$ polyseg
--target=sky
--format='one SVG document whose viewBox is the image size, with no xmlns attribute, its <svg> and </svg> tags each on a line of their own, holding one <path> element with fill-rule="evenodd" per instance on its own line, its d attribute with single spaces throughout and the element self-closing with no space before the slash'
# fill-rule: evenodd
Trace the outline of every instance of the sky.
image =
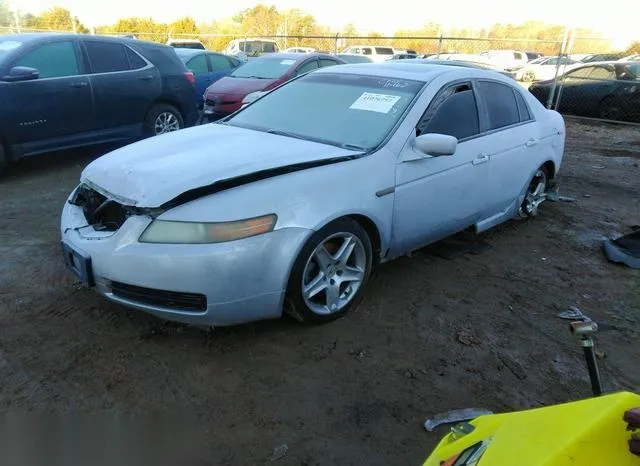
<svg viewBox="0 0 640 466">
<path fill-rule="evenodd" d="M 504 0 L 467 0 L 422 2 L 418 0 L 394 0 L 390 2 L 367 0 L 265 0 L 261 2 L 254 0 L 213 1 L 209 0 L 183 0 L 176 2 L 141 0 L 8 0 L 9 4 L 25 12 L 36 13 L 56 5 L 66 7 L 88 27 L 115 22 L 119 17 L 132 16 L 152 17 L 156 21 L 169 22 L 181 16 L 193 16 L 198 23 L 223 19 L 258 3 L 272 4 L 280 10 L 298 8 L 314 16 L 318 22 L 338 30 L 350 22 L 362 31 L 378 31 L 388 35 L 399 29 L 416 29 L 428 22 L 435 22 L 452 27 L 466 26 L 473 27 L 482 27 L 498 22 L 522 23 L 527 20 L 543 20 L 548 23 L 598 28 L 615 42 L 621 44 L 640 39 L 640 29 L 637 22 L 639 0 L 616 0 L 609 10 L 600 3 L 590 5 L 587 0 L 541 0 L 516 2 Z"/>
</svg>

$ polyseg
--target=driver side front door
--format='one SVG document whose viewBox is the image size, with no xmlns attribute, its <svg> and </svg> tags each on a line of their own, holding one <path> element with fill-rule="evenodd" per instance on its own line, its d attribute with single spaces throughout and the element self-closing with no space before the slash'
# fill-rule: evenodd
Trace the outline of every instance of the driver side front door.
<svg viewBox="0 0 640 466">
<path fill-rule="evenodd" d="M 476 93 L 471 82 L 461 82 L 444 87 L 434 98 L 401 152 L 396 169 L 395 198 L 391 255 L 397 256 L 448 236 L 474 224 L 484 216 L 487 205 L 485 188 L 488 182 L 490 157 L 486 152 L 484 138 L 480 137 L 480 123 Z M 415 137 L 427 133 L 446 134 L 458 138 L 458 146 L 455 154 L 451 156 L 430 156 L 419 153 L 415 146 Z"/>
</svg>

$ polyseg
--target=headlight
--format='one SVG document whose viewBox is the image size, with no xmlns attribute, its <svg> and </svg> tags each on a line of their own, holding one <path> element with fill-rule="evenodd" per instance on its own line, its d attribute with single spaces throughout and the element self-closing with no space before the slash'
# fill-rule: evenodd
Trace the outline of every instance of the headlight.
<svg viewBox="0 0 640 466">
<path fill-rule="evenodd" d="M 226 242 L 249 237 L 273 231 L 278 217 L 274 214 L 230 222 L 206 223 L 155 220 L 147 227 L 138 240 L 143 243 L 188 244 L 205 244 Z"/>
</svg>

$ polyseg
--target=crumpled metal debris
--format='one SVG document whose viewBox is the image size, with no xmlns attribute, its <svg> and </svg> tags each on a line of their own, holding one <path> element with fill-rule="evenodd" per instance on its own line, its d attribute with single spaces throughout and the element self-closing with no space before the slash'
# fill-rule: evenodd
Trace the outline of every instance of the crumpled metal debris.
<svg viewBox="0 0 640 466">
<path fill-rule="evenodd" d="M 469 421 L 481 416 L 495 414 L 491 411 L 480 408 L 468 408 L 464 409 L 449 411 L 444 413 L 438 414 L 432 418 L 425 421 L 424 426 L 426 430 L 431 432 L 437 427 L 444 424 L 453 424 L 466 421 Z"/>
<path fill-rule="evenodd" d="M 568 310 L 559 313 L 557 316 L 562 319 L 575 321 L 578 320 L 590 320 L 578 307 L 574 306 L 569 306 Z"/>
</svg>

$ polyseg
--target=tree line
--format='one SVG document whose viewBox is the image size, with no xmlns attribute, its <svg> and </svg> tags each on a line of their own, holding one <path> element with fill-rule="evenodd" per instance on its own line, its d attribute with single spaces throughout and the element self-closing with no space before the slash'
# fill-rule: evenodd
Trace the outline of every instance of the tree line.
<svg viewBox="0 0 640 466">
<path fill-rule="evenodd" d="M 0 32 L 37 31 L 72 31 L 78 33 L 111 34 L 135 34 L 138 38 L 162 43 L 171 38 L 198 38 L 211 50 L 223 50 L 232 39 L 247 37 L 275 37 L 281 48 L 296 46 L 313 48 L 330 52 L 357 43 L 366 43 L 376 45 L 389 45 L 399 49 L 412 49 L 422 53 L 449 52 L 476 53 L 489 49 L 510 49 L 536 51 L 549 55 L 558 54 L 565 32 L 565 26 L 547 24 L 541 21 L 528 21 L 521 24 L 495 24 L 487 29 L 453 28 L 445 29 L 438 23 L 428 23 L 416 30 L 399 30 L 391 37 L 384 37 L 381 33 L 360 31 L 353 25 L 348 25 L 340 31 L 335 31 L 316 22 L 315 18 L 299 9 L 281 11 L 272 6 L 260 4 L 240 12 L 233 17 L 209 22 L 196 22 L 192 17 L 184 17 L 170 23 L 159 23 L 150 18 L 138 17 L 121 18 L 114 24 L 96 26 L 90 30 L 66 9 L 61 7 L 54 7 L 37 15 L 31 14 L 16 14 L 10 11 L 4 0 L 0 0 Z M 571 53 L 599 53 L 612 51 L 611 42 L 596 31 L 585 29 L 574 29 Z M 640 41 L 630 47 L 626 52 L 631 53 L 640 48 Z"/>
</svg>

